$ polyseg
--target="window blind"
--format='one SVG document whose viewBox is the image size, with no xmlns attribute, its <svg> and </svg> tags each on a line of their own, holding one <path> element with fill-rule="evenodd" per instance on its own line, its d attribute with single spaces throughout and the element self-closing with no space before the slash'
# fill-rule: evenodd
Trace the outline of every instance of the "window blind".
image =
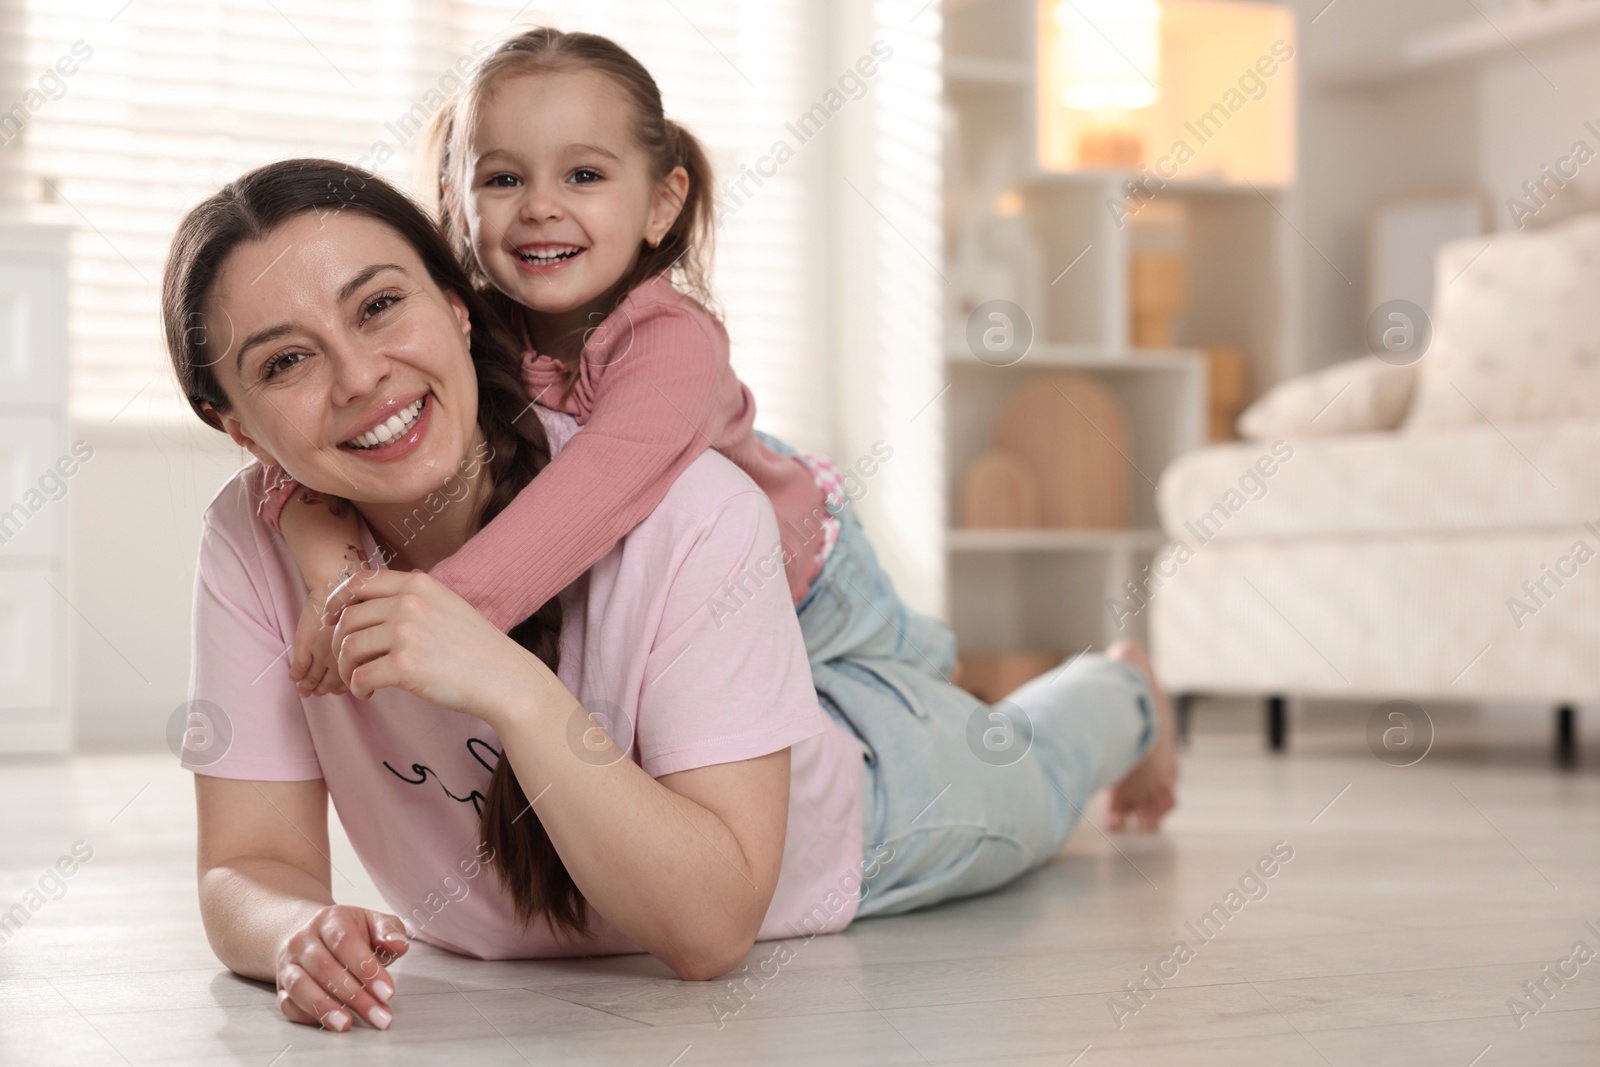
<svg viewBox="0 0 1600 1067">
<path fill-rule="evenodd" d="M 365 165 L 410 189 L 419 129 L 458 62 L 516 28 L 542 24 L 605 33 L 633 51 L 658 79 L 669 115 L 685 123 L 706 143 L 720 177 L 736 176 L 761 158 L 788 123 L 813 103 L 815 59 L 804 0 L 602 0 L 529 4 L 435 0 L 154 0 L 62 4 L 57 0 L 22 0 L 27 6 L 27 76 L 47 70 L 61 55 L 88 52 L 58 98 L 47 99 L 8 151 L 21 147 L 38 197 L 78 227 L 71 244 L 69 323 L 71 408 L 78 419 L 189 417 L 171 381 L 159 329 L 159 280 L 172 230 L 185 211 L 238 173 L 273 159 L 316 154 Z M 735 367 L 756 393 L 763 428 L 815 447 L 825 443 L 828 378 L 817 357 L 825 346 L 825 291 L 815 247 L 822 161 L 801 154 L 738 203 L 719 228 L 714 284 L 733 337 Z"/>
</svg>

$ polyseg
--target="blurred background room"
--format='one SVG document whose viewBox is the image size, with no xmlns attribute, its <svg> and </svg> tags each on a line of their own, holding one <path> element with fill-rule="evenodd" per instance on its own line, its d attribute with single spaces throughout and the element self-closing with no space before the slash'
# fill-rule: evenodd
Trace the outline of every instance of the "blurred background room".
<svg viewBox="0 0 1600 1067">
<path fill-rule="evenodd" d="M 1214 1062 L 1408 1062 L 1448 1044 L 1442 1063 L 1581 1063 L 1600 1046 L 1600 1002 L 1587 972 L 1550 1002 L 1552 1018 L 1520 1020 L 1507 1002 L 1600 919 L 1595 860 L 1600 634 L 1600 114 L 1600 0 L 383 0 L 0 0 L 0 947 L 0 1059 L 7 1063 L 267 1061 L 292 1038 L 250 1021 L 206 946 L 194 903 L 192 783 L 173 756 L 191 729 L 189 625 L 202 512 L 249 456 L 195 420 L 171 377 L 157 310 L 172 228 L 187 209 L 253 165 L 294 156 L 332 156 L 414 189 L 420 132 L 489 44 L 516 28 L 545 23 L 606 33 L 634 52 L 660 82 L 667 112 L 707 142 L 718 174 L 715 287 L 764 431 L 847 462 L 890 443 L 858 502 L 879 557 L 907 602 L 952 623 L 964 688 L 991 702 L 1068 656 L 1128 637 L 1149 643 L 1185 736 L 1184 802 L 1160 838 L 1129 842 L 1085 825 L 1046 875 L 963 913 L 984 939 L 968 953 L 920 918 L 850 930 L 813 958 L 721 1054 L 705 1014 L 593 970 L 575 1001 L 672 1034 L 626 1050 L 663 1064 L 683 1045 L 730 1062 L 1075 1062 L 1159 1054 L 1143 1045 L 1224 1039 Z M 1233 870 L 1279 836 L 1302 847 L 1275 916 L 1190 973 L 1217 997 L 1136 1038 L 1106 1020 L 1136 952 L 1091 975 L 1028 972 L 1029 915 L 1071 924 L 1077 897 L 1095 888 L 1202 910 Z M 136 1020 L 149 1006 L 92 978 L 120 971 L 162 973 L 180 1016 Z M 94 850 L 56 904 L 6 914 L 77 840 Z M 849 1038 L 821 1053 L 781 1026 L 828 1012 Z M 382 903 L 345 841 L 337 840 L 338 894 Z M 1029 998 L 1082 999 L 1082 1014 L 1029 1016 Z M 34 1012 L 76 1036 L 36 1046 Z M 866 992 L 845 1005 L 821 988 L 843 975 Z M 586 1022 L 570 1028 L 561 1054 L 585 1059 Z M 984 994 L 949 979 L 981 957 Z"/>
</svg>

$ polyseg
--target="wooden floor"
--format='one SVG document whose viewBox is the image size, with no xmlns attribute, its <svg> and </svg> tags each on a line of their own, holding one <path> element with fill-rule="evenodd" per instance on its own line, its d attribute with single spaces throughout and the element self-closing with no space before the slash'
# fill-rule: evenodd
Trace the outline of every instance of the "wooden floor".
<svg viewBox="0 0 1600 1067">
<path fill-rule="evenodd" d="M 333 1035 L 284 1022 L 269 988 L 233 977 L 214 961 L 198 919 L 193 872 L 194 814 L 190 779 L 166 753 L 0 764 L 0 911 L 12 906 L 80 839 L 94 854 L 0 951 L 0 1063 L 11 1064 L 611 1064 L 1079 1064 L 1229 1064 L 1482 1067 L 1600 1063 L 1600 957 L 1558 985 L 1542 968 L 1570 958 L 1578 941 L 1600 954 L 1600 773 L 1552 769 L 1542 724 L 1510 748 L 1442 740 L 1418 766 L 1389 768 L 1368 752 L 1354 729 L 1298 738 L 1290 756 L 1270 758 L 1251 734 L 1199 734 L 1187 756 L 1180 809 L 1161 836 L 1111 835 L 1085 825 L 1053 864 L 999 893 L 909 916 L 863 921 L 841 935 L 755 947 L 741 995 L 724 982 L 680 983 L 647 957 L 485 964 L 417 945 L 399 965 L 394 1027 Z M 343 840 L 334 856 L 339 899 L 382 906 Z M 1230 889 L 1280 841 L 1294 857 L 1228 910 Z M 1507 999 L 1538 1007 L 1523 983 L 1543 981 L 1543 1010 L 1516 1023 Z M 1191 927 L 1216 904 L 1223 909 L 1199 937 Z M 1169 957 L 1179 937 L 1191 947 L 1182 962 Z M 1124 990 L 1130 981 L 1149 989 L 1137 1000 Z"/>
</svg>

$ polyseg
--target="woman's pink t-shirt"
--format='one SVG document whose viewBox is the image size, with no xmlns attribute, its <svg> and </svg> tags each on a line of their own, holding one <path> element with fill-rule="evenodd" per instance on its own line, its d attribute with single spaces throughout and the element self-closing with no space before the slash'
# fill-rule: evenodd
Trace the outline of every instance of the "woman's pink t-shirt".
<svg viewBox="0 0 1600 1067">
<path fill-rule="evenodd" d="M 862 870 L 862 747 L 818 703 L 792 602 L 781 572 L 763 580 L 756 568 L 780 541 L 771 505 L 759 488 L 725 457 L 708 450 L 690 465 L 651 514 L 561 596 L 564 612 L 559 677 L 652 777 L 792 749 L 788 829 L 780 877 L 758 939 L 775 939 L 843 929 L 856 914 Z M 303 581 L 284 542 L 257 515 L 253 466 L 227 483 L 205 516 L 196 589 L 191 698 L 214 719 L 207 750 L 184 751 L 184 766 L 201 774 L 262 781 L 324 780 L 341 822 L 377 887 L 414 936 L 457 952 L 485 958 L 522 958 L 643 951 L 591 910 L 593 942 L 556 938 L 542 920 L 521 931 L 493 868 L 480 862 L 479 807 L 502 746 L 485 723 L 388 688 L 363 701 L 346 695 L 301 699 L 287 674 L 287 650 L 306 595 Z M 711 611 L 712 602 L 748 572 L 740 589 L 752 590 L 735 613 Z M 576 429 L 569 418 L 538 409 L 558 448 Z M 575 747 L 589 722 L 580 717 L 572 730 Z M 364 530 L 370 559 L 379 556 Z"/>
</svg>

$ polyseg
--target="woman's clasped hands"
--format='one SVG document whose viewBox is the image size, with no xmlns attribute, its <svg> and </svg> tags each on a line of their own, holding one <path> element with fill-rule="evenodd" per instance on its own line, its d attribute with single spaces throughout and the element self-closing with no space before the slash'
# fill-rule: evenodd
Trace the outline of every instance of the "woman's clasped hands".
<svg viewBox="0 0 1600 1067">
<path fill-rule="evenodd" d="M 422 571 L 378 570 L 355 573 L 328 597 L 330 604 L 342 605 L 328 621 L 334 626 L 333 643 L 340 677 L 355 698 L 369 700 L 378 689 L 393 687 L 450 710 L 475 716 L 490 723 L 528 704 L 530 697 L 556 678 L 544 663 L 497 629 L 464 599 Z"/>
</svg>

